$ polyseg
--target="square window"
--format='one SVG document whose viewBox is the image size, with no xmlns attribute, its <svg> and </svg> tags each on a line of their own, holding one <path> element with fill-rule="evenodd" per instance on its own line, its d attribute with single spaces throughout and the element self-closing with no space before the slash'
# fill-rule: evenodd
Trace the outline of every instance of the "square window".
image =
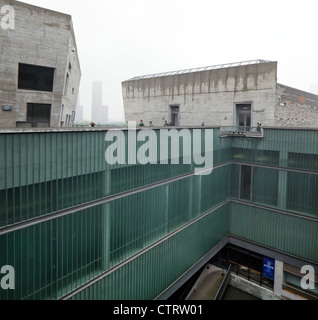
<svg viewBox="0 0 318 320">
<path fill-rule="evenodd" d="M 34 127 L 49 127 L 50 125 L 51 111 L 51 105 L 49 104 L 42 104 L 28 103 L 27 108 L 27 123 L 31 123 L 33 128 Z"/>
<path fill-rule="evenodd" d="M 19 63 L 18 82 L 18 89 L 29 90 L 42 91 L 49 92 L 53 92 L 54 73 L 55 69 L 53 68 L 25 64 Z"/>
</svg>

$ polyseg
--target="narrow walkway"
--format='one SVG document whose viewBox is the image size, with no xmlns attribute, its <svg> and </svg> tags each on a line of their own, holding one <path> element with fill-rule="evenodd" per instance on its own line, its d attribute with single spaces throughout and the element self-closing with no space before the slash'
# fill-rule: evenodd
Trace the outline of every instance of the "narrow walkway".
<svg viewBox="0 0 318 320">
<path fill-rule="evenodd" d="M 214 265 L 208 264 L 189 293 L 185 300 L 214 300 L 214 296 L 215 297 L 224 278 L 225 274 L 222 269 L 215 267 Z"/>
</svg>

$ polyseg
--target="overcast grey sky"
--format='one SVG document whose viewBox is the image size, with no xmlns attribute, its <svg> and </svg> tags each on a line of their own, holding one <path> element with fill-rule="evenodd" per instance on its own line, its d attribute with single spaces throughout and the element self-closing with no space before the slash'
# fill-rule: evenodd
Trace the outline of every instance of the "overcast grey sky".
<svg viewBox="0 0 318 320">
<path fill-rule="evenodd" d="M 89 120 L 91 104 L 91 83 L 95 80 L 102 81 L 104 88 L 103 104 L 109 105 L 111 120 L 120 120 L 124 118 L 121 90 L 121 82 L 134 76 L 234 62 L 259 59 L 278 61 L 278 82 L 293 87 L 310 92 L 313 84 L 318 84 L 318 44 L 317 40 L 318 26 L 318 0 L 269 0 L 265 1 L 255 0 L 113 0 L 24 0 L 24 2 L 72 15 L 82 72 L 80 99 L 85 108 L 84 114 Z"/>
</svg>

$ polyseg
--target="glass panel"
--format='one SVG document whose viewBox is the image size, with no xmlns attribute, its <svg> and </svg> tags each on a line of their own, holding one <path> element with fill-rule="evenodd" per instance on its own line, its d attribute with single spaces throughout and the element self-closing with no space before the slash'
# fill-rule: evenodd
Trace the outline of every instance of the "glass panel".
<svg viewBox="0 0 318 320">
<path fill-rule="evenodd" d="M 314 154 L 310 154 L 298 153 L 291 152 L 289 153 L 288 154 L 288 167 L 301 169 L 318 171 L 318 155 Z"/>
<path fill-rule="evenodd" d="M 270 205 L 277 206 L 278 196 L 278 177 L 279 171 L 271 169 L 261 168 L 257 167 L 253 169 L 253 202 L 257 203 Z"/>
<path fill-rule="evenodd" d="M 242 126 L 244 127 L 245 125 L 245 115 L 243 114 L 239 114 L 239 124 L 237 125 Z"/>
<path fill-rule="evenodd" d="M 241 166 L 241 189 L 240 198 L 243 200 L 251 201 L 251 183 L 252 171 L 252 167 L 248 166 Z"/>
<path fill-rule="evenodd" d="M 318 181 L 318 176 L 304 173 L 290 172 L 288 173 L 287 196 L 287 208 L 290 210 L 296 211 L 301 213 L 305 213 L 314 217 L 318 217 L 318 199 L 317 195 Z"/>
<path fill-rule="evenodd" d="M 251 162 L 259 164 L 272 165 L 279 165 L 279 152 L 277 151 L 265 150 L 256 150 L 253 148 L 251 148 L 233 147 L 232 150 L 232 156 L 234 161 L 243 162 L 247 162 L 251 163 Z M 236 139 L 236 144 L 240 145 L 242 141 L 241 139 Z"/>
<path fill-rule="evenodd" d="M 246 127 L 251 127 L 251 114 L 246 114 Z"/>
</svg>

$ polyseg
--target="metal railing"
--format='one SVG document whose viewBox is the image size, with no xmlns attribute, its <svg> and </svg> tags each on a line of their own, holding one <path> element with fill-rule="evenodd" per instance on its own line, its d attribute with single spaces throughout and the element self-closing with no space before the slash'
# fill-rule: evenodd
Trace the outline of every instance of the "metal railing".
<svg viewBox="0 0 318 320">
<path fill-rule="evenodd" d="M 166 72 L 157 73 L 139 76 L 132 78 L 126 81 L 130 81 L 139 80 L 153 78 L 163 77 L 175 75 L 188 73 L 205 71 L 235 67 L 245 66 L 253 64 L 257 64 L 270 62 L 272 62 L 267 60 L 257 59 L 258 60 L 253 60 L 236 62 L 220 64 L 211 66 L 195 68 L 179 70 Z"/>
<path fill-rule="evenodd" d="M 221 300 L 223 296 L 231 278 L 232 267 L 231 263 L 230 265 L 225 276 L 219 289 L 216 295 L 215 296 L 214 300 Z"/>
<path fill-rule="evenodd" d="M 221 127 L 220 130 L 220 137 L 230 137 L 228 136 L 237 137 L 256 137 L 263 138 L 264 136 L 264 129 L 261 127 L 254 127 L 236 126 L 229 126 L 225 127 Z"/>
<path fill-rule="evenodd" d="M 201 67 L 187 69 L 172 71 L 153 74 L 137 76 L 126 81 L 130 81 L 139 80 L 145 79 L 162 77 L 166 76 L 184 74 L 189 73 L 206 71 L 219 69 L 223 69 L 233 67 L 245 66 L 254 64 L 258 64 L 272 62 L 267 60 L 257 59 L 258 60 L 253 60 L 245 61 L 230 63 L 216 65 Z"/>
<path fill-rule="evenodd" d="M 318 300 L 318 296 L 311 292 L 310 293 L 300 289 L 295 286 L 290 285 L 286 283 L 284 283 L 282 284 L 283 290 L 284 290 L 289 292 L 295 295 L 297 295 L 304 298 L 308 300 Z"/>
</svg>

